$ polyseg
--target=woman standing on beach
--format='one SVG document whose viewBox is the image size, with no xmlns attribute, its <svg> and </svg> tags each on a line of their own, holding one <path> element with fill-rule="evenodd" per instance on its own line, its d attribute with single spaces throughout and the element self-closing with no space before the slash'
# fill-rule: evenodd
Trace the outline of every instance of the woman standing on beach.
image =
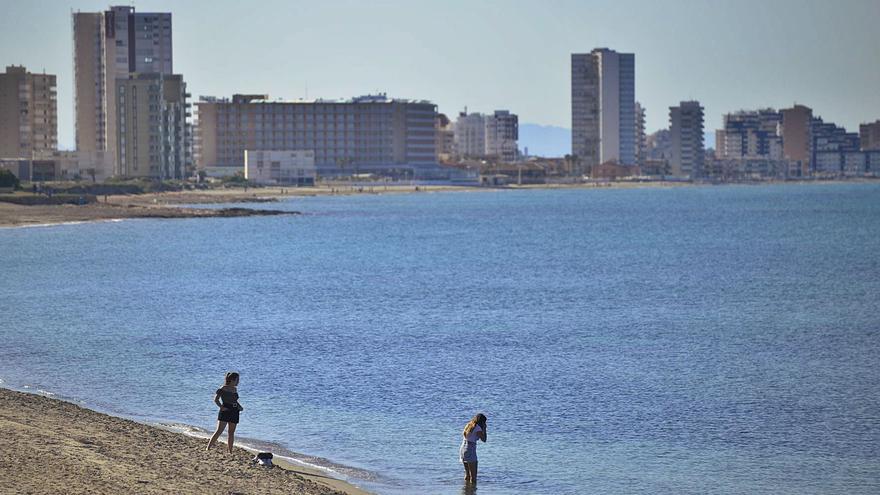
<svg viewBox="0 0 880 495">
<path fill-rule="evenodd" d="M 234 445 L 234 433 L 239 421 L 239 414 L 243 409 L 238 402 L 237 386 L 239 383 L 239 373 L 235 372 L 227 372 L 225 376 L 225 384 L 216 391 L 214 402 L 220 409 L 218 416 L 218 422 L 216 430 L 210 439 L 206 450 L 210 450 L 217 439 L 228 426 L 227 441 L 227 451 L 231 453 Z"/>
<path fill-rule="evenodd" d="M 487 438 L 486 425 L 487 419 L 485 415 L 479 413 L 472 418 L 464 428 L 462 434 L 463 438 L 460 450 L 460 458 L 465 470 L 465 482 L 469 484 L 476 484 L 478 463 L 476 451 L 476 444 L 477 440 L 481 440 L 485 443 Z"/>
</svg>

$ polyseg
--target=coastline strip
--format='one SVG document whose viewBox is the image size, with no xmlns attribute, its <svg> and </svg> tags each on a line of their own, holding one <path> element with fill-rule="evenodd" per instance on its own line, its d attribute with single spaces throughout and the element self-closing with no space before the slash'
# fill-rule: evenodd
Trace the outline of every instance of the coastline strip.
<svg viewBox="0 0 880 495">
<path fill-rule="evenodd" d="M 66 401 L 0 387 L 0 478 L 0 493 L 108 493 L 210 493 L 222 488 L 222 492 L 259 493 L 296 493 L 306 495 L 367 495 L 366 491 L 328 476 L 325 471 L 279 462 L 280 469 L 269 470 L 251 464 L 252 454 L 240 446 L 230 455 L 219 445 L 207 453 L 203 440 L 180 433 L 97 412 Z"/>
</svg>

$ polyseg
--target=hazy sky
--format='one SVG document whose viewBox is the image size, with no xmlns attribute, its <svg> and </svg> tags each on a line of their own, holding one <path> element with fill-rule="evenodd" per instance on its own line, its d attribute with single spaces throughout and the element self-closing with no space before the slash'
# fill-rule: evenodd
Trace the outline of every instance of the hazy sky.
<svg viewBox="0 0 880 495">
<path fill-rule="evenodd" d="M 230 96 L 233 92 L 267 93 L 288 99 L 308 97 L 338 98 L 379 91 L 398 97 L 429 99 L 438 104 L 440 111 L 453 116 L 466 105 L 470 111 L 512 110 L 524 122 L 570 127 L 569 55 L 602 46 L 636 54 L 636 97 L 646 106 L 648 132 L 668 126 L 668 107 L 684 99 L 698 99 L 706 108 L 706 130 L 720 126 L 722 114 L 739 109 L 804 103 L 824 118 L 856 131 L 859 123 L 880 119 L 880 0 L 594 1 L 253 1 L 145 1 L 132 2 L 140 12 L 173 12 L 174 71 L 183 74 L 195 99 L 200 95 Z M 98 11 L 110 5 L 105 1 L 50 1 L 0 0 L 0 65 L 23 64 L 30 70 L 58 74 L 59 142 L 62 148 L 74 145 L 71 10 Z"/>
</svg>

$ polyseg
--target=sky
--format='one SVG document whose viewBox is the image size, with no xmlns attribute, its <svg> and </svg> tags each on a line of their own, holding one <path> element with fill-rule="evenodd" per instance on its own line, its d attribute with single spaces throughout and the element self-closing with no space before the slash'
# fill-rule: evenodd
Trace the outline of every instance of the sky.
<svg viewBox="0 0 880 495">
<path fill-rule="evenodd" d="M 173 12 L 174 72 L 182 74 L 195 100 L 201 95 L 229 96 L 233 93 L 267 93 L 273 98 L 340 98 L 382 91 L 394 97 L 432 100 L 451 118 L 464 109 L 483 112 L 509 108 L 522 122 L 570 128 L 570 54 L 604 47 L 636 54 L 636 97 L 647 109 L 647 132 L 668 127 L 668 108 L 683 100 L 696 99 L 705 106 L 707 131 L 721 126 L 722 114 L 737 110 L 805 104 L 820 116 L 856 132 L 859 123 L 880 120 L 880 0 L 821 0 L 516 1 L 442 0 L 428 1 L 316 1 L 145 0 L 128 2 L 141 12 Z M 59 147 L 74 147 L 71 11 L 104 11 L 110 4 L 105 1 L 32 0 L 0 0 L 0 65 L 24 65 L 31 71 L 58 75 Z"/>
</svg>

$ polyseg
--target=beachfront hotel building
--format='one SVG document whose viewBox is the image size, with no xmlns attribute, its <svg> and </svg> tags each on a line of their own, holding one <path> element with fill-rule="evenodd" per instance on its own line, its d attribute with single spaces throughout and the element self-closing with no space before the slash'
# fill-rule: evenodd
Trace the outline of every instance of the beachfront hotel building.
<svg viewBox="0 0 880 495">
<path fill-rule="evenodd" d="M 171 13 L 141 13 L 129 6 L 114 6 L 103 12 L 73 12 L 72 17 L 74 44 L 75 126 L 76 150 L 90 152 L 104 152 L 116 158 L 118 141 L 116 119 L 116 80 L 127 79 L 130 73 L 153 73 L 171 75 L 173 70 Z M 114 170 L 115 175 L 123 175 L 121 170 Z"/>
<path fill-rule="evenodd" d="M 0 158 L 22 158 L 33 159 L 35 155 L 41 155 L 54 152 L 57 148 L 57 101 L 56 76 L 48 74 L 34 74 L 27 71 L 24 66 L 6 66 L 5 72 L 0 74 Z"/>
<path fill-rule="evenodd" d="M 634 54 L 617 52 L 606 48 L 598 48 L 589 53 L 571 54 L 571 104 L 572 126 L 572 152 L 586 167 L 614 161 L 622 165 L 636 165 L 637 131 L 635 97 Z"/>
<path fill-rule="evenodd" d="M 182 179 L 188 176 L 191 156 L 187 123 L 189 108 L 187 101 L 186 85 L 181 75 L 154 73 L 131 73 L 125 78 L 117 78 L 114 83 L 116 95 L 115 104 L 117 125 L 116 144 L 117 175 L 125 177 L 159 179 Z"/>
<path fill-rule="evenodd" d="M 675 176 L 695 178 L 702 177 L 704 173 L 704 160 L 705 156 L 703 128 L 704 118 L 703 107 L 696 101 L 682 101 L 679 106 L 670 107 L 669 111 L 670 127 L 670 153 L 669 162 L 671 174 Z"/>
<path fill-rule="evenodd" d="M 196 141 L 198 145 L 197 169 L 227 169 L 231 175 L 244 167 L 244 151 L 299 150 L 313 152 L 318 174 L 325 176 L 340 176 L 369 173 L 411 178 L 437 171 L 437 157 L 435 123 L 437 116 L 437 106 L 429 101 L 393 99 L 383 94 L 358 97 L 346 100 L 276 101 L 269 99 L 268 95 L 250 95 L 234 94 L 232 99 L 204 97 L 197 103 Z"/>
</svg>

